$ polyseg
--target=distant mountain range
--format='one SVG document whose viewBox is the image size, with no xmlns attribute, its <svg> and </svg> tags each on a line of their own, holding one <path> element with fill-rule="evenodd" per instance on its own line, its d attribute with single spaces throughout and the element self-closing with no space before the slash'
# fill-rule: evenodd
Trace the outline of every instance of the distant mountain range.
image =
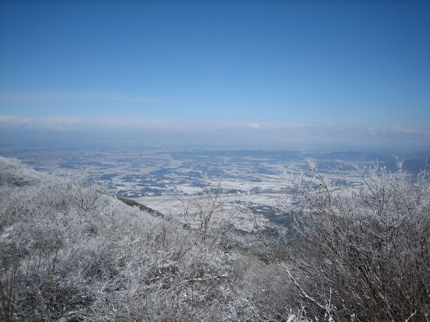
<svg viewBox="0 0 430 322">
<path fill-rule="evenodd" d="M 317 153 L 313 153 L 308 155 L 314 158 L 321 160 L 330 160 L 353 161 L 380 161 L 378 162 L 385 161 L 392 161 L 394 156 L 389 156 L 385 155 L 377 154 L 370 152 L 361 152 L 349 151 L 347 152 L 339 152 Z"/>
</svg>

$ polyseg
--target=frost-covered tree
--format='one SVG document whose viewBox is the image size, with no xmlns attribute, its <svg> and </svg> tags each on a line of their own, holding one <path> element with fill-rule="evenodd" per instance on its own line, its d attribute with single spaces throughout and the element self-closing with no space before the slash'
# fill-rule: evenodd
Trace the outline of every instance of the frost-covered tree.
<svg viewBox="0 0 430 322">
<path fill-rule="evenodd" d="M 402 170 L 401 162 L 398 162 L 398 172 L 389 172 L 377 165 L 373 165 L 362 172 L 362 185 L 344 180 L 331 180 L 321 175 L 314 164 L 310 163 L 310 170 L 313 174 L 313 180 L 304 180 L 301 185 L 305 204 L 295 210 L 300 237 L 301 255 L 282 262 L 296 284 L 303 299 L 314 309 L 316 314 L 337 320 L 370 321 L 424 321 L 430 319 L 430 190 L 429 173 L 425 171 L 414 177 Z M 298 270 L 292 272 L 288 267 L 294 267 Z M 338 182 L 344 182 L 343 186 L 339 186 Z"/>
<path fill-rule="evenodd" d="M 153 321 L 258 320 L 265 316 L 274 316 L 273 312 L 263 308 L 262 298 L 254 296 L 257 280 L 251 279 L 245 282 L 246 276 L 256 276 L 255 266 L 250 266 L 247 270 L 241 269 L 241 263 L 248 257 L 231 251 L 227 253 L 221 247 L 215 247 L 212 240 L 208 243 L 202 238 L 196 244 L 196 233 L 172 219 L 161 217 L 135 207 L 131 207 L 104 192 L 102 188 L 74 178 L 52 176 L 39 174 L 16 161 L 1 158 L 0 165 L 2 179 L 0 189 L 0 321 L 49 320 L 76 321 L 80 320 L 103 321 Z"/>
<path fill-rule="evenodd" d="M 9 186 L 24 186 L 34 184 L 40 180 L 42 176 L 41 174 L 26 166 L 16 159 L 0 157 L 0 187 Z"/>
</svg>

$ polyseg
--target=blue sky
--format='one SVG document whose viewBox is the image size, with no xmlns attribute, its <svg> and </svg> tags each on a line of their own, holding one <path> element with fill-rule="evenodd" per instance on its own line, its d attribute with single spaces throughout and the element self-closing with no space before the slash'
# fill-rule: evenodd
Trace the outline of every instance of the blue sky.
<svg viewBox="0 0 430 322">
<path fill-rule="evenodd" d="M 251 144 L 288 147 L 324 144 L 352 148 L 361 146 L 430 148 L 430 1 L 116 1 L 69 1 L 0 1 L 0 134 L 4 143 L 13 136 L 34 139 L 36 133 L 57 133 L 60 138 L 133 137 L 145 137 L 144 143 L 154 142 L 178 144 Z"/>
</svg>

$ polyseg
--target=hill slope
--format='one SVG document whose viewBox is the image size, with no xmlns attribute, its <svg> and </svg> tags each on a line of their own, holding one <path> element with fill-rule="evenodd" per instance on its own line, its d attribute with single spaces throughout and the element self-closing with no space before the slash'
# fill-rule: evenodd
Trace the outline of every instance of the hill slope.
<svg viewBox="0 0 430 322">
<path fill-rule="evenodd" d="M 0 256 L 1 274 L 0 320 L 8 321 L 37 320 L 58 320 L 67 321 L 90 320 L 139 320 L 162 321 L 241 320 L 267 319 L 289 314 L 283 299 L 269 305 L 255 284 L 267 285 L 266 290 L 278 286 L 269 284 L 268 266 L 251 258 L 238 254 L 224 252 L 222 248 L 207 244 L 201 239 L 198 243 L 192 231 L 175 222 L 128 205 L 104 193 L 101 187 L 87 184 L 75 178 L 63 178 L 42 174 L 30 169 L 13 159 L 0 158 Z M 278 280 L 285 279 L 279 273 Z M 276 265 L 269 270 L 276 271 Z"/>
</svg>

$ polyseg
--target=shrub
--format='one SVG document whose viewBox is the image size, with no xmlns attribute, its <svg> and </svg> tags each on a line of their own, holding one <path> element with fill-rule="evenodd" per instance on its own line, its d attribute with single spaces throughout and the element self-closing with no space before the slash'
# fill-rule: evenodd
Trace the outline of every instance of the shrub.
<svg viewBox="0 0 430 322">
<path fill-rule="evenodd" d="M 307 206 L 296 210 L 296 219 L 301 236 L 299 240 L 303 251 L 299 258 L 288 258 L 299 270 L 292 279 L 296 282 L 302 296 L 314 309 L 316 314 L 337 320 L 384 321 L 428 320 L 430 315 L 430 188 L 428 172 L 421 172 L 416 178 L 404 172 L 399 161 L 397 172 L 389 172 L 375 164 L 362 172 L 362 185 L 350 182 L 340 187 L 331 185 L 329 180 L 320 174 L 314 164 L 309 164 L 314 180 L 302 182 L 301 187 Z"/>
<path fill-rule="evenodd" d="M 260 316 L 249 288 L 253 285 L 240 283 L 243 277 L 236 269 L 245 256 L 232 252 L 226 253 L 222 248 L 214 246 L 213 240 L 200 239 L 196 244 L 196 232 L 185 228 L 172 218 L 168 219 L 137 205 L 131 207 L 104 192 L 102 188 L 74 178 L 62 178 L 38 175 L 13 160 L 11 167 L 1 159 L 0 168 L 9 171 L 0 195 L 0 317 L 1 321 L 48 320 L 76 321 L 81 320 L 104 321 L 132 320 L 169 321 L 196 320 L 257 320 Z"/>
</svg>

